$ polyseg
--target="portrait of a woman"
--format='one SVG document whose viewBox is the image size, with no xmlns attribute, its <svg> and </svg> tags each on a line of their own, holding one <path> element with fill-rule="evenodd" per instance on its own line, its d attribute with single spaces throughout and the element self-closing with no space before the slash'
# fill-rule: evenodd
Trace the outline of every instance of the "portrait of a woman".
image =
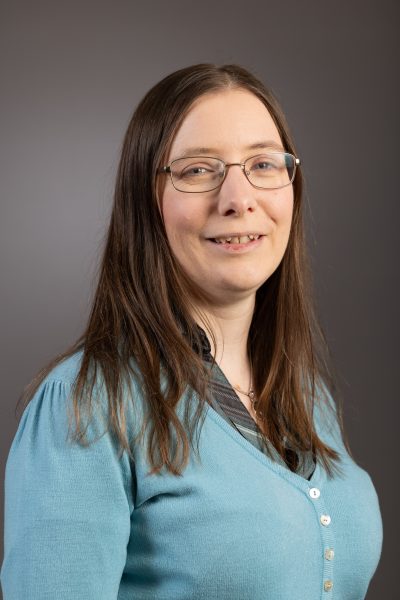
<svg viewBox="0 0 400 600">
<path fill-rule="evenodd" d="M 305 234 L 302 161 L 295 148 L 286 119 L 275 97 L 254 74 L 237 65 L 195 64 L 174 72 L 157 83 L 139 103 L 126 131 L 117 174 L 112 212 L 90 315 L 85 331 L 72 347 L 44 368 L 25 391 L 23 414 L 8 457 L 5 490 L 5 555 L 0 578 L 5 599 L 110 600 L 313 600 L 319 599 L 362 600 L 378 565 L 382 543 L 382 523 L 378 497 L 369 474 L 353 460 L 336 397 L 326 340 L 315 312 Z"/>
</svg>

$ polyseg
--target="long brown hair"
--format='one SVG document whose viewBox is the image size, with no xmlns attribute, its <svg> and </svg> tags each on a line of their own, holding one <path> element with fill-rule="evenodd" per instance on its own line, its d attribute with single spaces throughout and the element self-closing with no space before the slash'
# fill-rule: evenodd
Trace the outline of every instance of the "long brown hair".
<svg viewBox="0 0 400 600">
<path fill-rule="evenodd" d="M 296 154 L 285 118 L 274 96 L 254 75 L 238 65 L 197 64 L 177 71 L 164 78 L 149 91 L 135 110 L 125 136 L 117 175 L 112 213 L 92 307 L 86 330 L 72 346 L 43 369 L 24 391 L 21 399 L 27 404 L 42 381 L 55 365 L 78 351 L 82 351 L 82 358 L 73 389 L 73 440 L 86 445 L 86 435 L 95 404 L 95 382 L 100 374 L 105 386 L 108 412 L 108 429 L 115 437 L 121 450 L 133 457 L 132 446 L 139 438 L 129 439 L 126 417 L 127 383 L 134 377 L 142 392 L 147 414 L 140 431 L 141 436 L 149 428 L 147 449 L 151 472 L 159 472 L 164 466 L 173 474 L 180 474 L 187 463 L 196 427 L 204 413 L 209 372 L 201 359 L 199 330 L 192 316 L 193 288 L 171 252 L 157 202 L 159 187 L 157 175 L 174 137 L 193 102 L 204 94 L 235 88 L 247 89 L 261 100 L 273 118 L 287 151 Z M 262 432 L 292 469 L 295 464 L 295 452 L 286 449 L 282 440 L 286 437 L 294 451 L 312 451 L 331 477 L 338 466 L 340 455 L 318 437 L 313 424 L 313 413 L 316 397 L 324 397 L 324 385 L 332 396 L 335 386 L 326 341 L 313 304 L 312 281 L 304 236 L 302 169 L 298 169 L 293 183 L 294 201 L 292 224 L 287 248 L 279 266 L 258 291 L 248 342 L 259 409 L 262 416 Z M 184 423 L 177 417 L 176 406 L 185 397 L 192 410 L 185 410 Z M 347 449 L 341 417 L 341 406 L 336 409 L 341 433 Z M 133 393 L 128 400 L 135 405 Z M 326 406 L 331 405 L 326 394 Z"/>
</svg>

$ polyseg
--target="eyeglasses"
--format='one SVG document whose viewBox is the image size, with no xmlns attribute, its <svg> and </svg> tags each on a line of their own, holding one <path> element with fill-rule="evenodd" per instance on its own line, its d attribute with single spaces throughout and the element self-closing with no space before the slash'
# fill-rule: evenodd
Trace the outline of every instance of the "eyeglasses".
<svg viewBox="0 0 400 600">
<path fill-rule="evenodd" d="M 174 160 L 168 165 L 160 168 L 160 173 L 169 173 L 173 185 L 176 190 L 183 192 L 200 193 L 215 190 L 221 186 L 226 176 L 228 167 L 235 166 L 240 166 L 245 176 L 251 185 L 256 188 L 272 190 L 282 188 L 289 185 L 293 182 L 297 168 L 300 164 L 300 159 L 287 152 L 273 151 L 251 157 L 242 163 L 226 163 L 221 159 L 203 156 L 179 158 Z"/>
</svg>

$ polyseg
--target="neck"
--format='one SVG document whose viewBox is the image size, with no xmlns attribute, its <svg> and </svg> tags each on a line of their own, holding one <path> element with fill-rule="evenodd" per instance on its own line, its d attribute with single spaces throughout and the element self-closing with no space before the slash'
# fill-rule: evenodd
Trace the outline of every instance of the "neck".
<svg viewBox="0 0 400 600">
<path fill-rule="evenodd" d="M 210 328 L 215 338 L 215 342 L 210 338 L 211 352 L 219 366 L 233 385 L 237 382 L 237 384 L 245 387 L 250 381 L 250 366 L 247 348 L 248 336 L 254 310 L 255 298 L 253 297 L 231 306 L 199 308 L 199 314 L 195 319 L 202 328 Z"/>
</svg>

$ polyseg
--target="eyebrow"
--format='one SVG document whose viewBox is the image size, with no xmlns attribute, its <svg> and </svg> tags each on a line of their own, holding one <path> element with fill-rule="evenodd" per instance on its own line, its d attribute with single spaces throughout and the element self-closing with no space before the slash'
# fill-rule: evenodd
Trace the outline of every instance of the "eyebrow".
<svg viewBox="0 0 400 600">
<path fill-rule="evenodd" d="M 182 158 L 193 156 L 208 155 L 212 156 L 220 154 L 219 150 L 216 148 L 200 146 L 192 147 L 185 149 L 179 157 Z M 267 140 L 254 143 L 247 146 L 243 149 L 246 151 L 261 149 L 272 149 L 281 151 L 285 151 L 282 145 L 276 142 L 271 140 Z"/>
</svg>

